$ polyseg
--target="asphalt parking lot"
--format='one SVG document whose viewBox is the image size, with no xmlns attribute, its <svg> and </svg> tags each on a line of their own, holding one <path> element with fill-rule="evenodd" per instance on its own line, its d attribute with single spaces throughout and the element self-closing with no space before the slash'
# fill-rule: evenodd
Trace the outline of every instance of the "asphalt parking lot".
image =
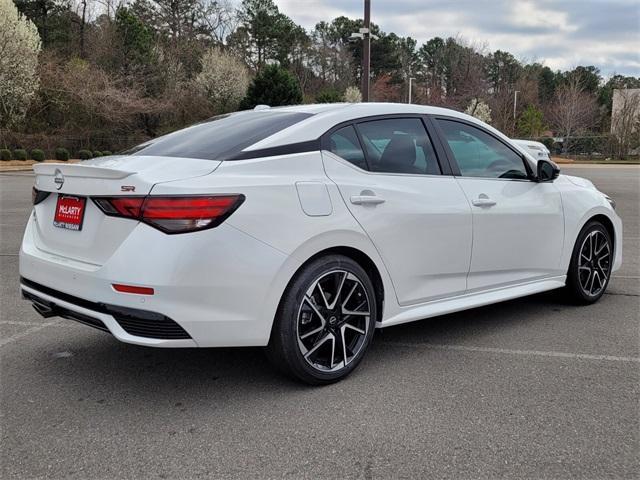
<svg viewBox="0 0 640 480">
<path fill-rule="evenodd" d="M 13 478 L 341 478 L 638 478 L 640 469 L 640 167 L 565 167 L 566 173 L 587 177 L 616 200 L 624 223 L 624 262 L 601 301 L 590 307 L 569 306 L 554 292 L 392 328 L 377 333 L 367 358 L 350 378 L 338 384 L 316 389 L 293 383 L 273 372 L 258 349 L 159 350 L 121 344 L 108 335 L 69 321 L 41 318 L 18 295 L 18 248 L 30 205 L 32 176 L 22 173 L 0 175 L 0 384 L 1 478 Z"/>
</svg>

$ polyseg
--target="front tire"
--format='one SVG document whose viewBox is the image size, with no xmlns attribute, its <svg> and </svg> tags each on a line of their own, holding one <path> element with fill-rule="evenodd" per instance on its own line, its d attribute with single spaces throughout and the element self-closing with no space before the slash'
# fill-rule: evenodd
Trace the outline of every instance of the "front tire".
<svg viewBox="0 0 640 480">
<path fill-rule="evenodd" d="M 361 361 L 373 337 L 377 315 L 375 291 L 369 277 L 362 267 L 350 258 L 340 255 L 329 255 L 317 259 L 306 265 L 293 278 L 283 296 L 275 319 L 271 337 L 267 350 L 267 356 L 280 370 L 298 380 L 313 385 L 333 383 L 349 375 Z"/>
<path fill-rule="evenodd" d="M 613 245 L 611 237 L 606 228 L 600 222 L 591 221 L 583 228 L 578 236 L 573 252 L 568 273 L 566 290 L 572 299 L 579 304 L 592 304 L 599 300 L 605 292 L 609 282 L 613 260 Z"/>
</svg>

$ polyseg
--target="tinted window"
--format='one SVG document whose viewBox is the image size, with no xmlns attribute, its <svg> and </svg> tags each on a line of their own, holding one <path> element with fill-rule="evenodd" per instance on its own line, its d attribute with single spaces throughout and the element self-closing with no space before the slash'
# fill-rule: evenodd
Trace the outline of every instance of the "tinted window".
<svg viewBox="0 0 640 480">
<path fill-rule="evenodd" d="M 226 115 L 222 115 L 192 126 L 149 141 L 129 150 L 124 154 L 139 155 L 151 155 L 219 160 L 231 160 L 245 148 L 311 116 L 311 114 L 303 113 L 264 111 L 247 111 Z"/>
<path fill-rule="evenodd" d="M 459 122 L 446 120 L 437 120 L 443 131 L 448 144 L 454 156 L 462 175 L 469 177 L 505 178 L 528 179 L 523 159 L 499 140 L 479 129 Z"/>
<path fill-rule="evenodd" d="M 395 173 L 424 174 L 436 175 L 441 173 L 434 149 L 423 124 L 421 120 L 416 118 L 407 119 L 392 119 L 371 121 L 358 124 L 358 128 L 367 152 L 367 158 L 372 171 Z"/>
<path fill-rule="evenodd" d="M 353 126 L 348 126 L 335 131 L 330 137 L 330 151 L 340 157 L 362 169 L 367 169 L 365 157 Z"/>
</svg>

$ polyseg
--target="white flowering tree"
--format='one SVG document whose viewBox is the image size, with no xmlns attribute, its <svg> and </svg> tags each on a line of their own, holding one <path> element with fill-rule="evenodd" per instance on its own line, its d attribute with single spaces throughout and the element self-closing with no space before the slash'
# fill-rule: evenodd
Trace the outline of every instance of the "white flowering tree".
<svg viewBox="0 0 640 480">
<path fill-rule="evenodd" d="M 241 99 L 245 96 L 249 83 L 249 75 L 246 67 L 241 60 L 217 48 L 211 48 L 202 56 L 202 70 L 196 77 L 194 81 L 196 86 L 220 112 L 232 111 L 236 109 Z"/>
<path fill-rule="evenodd" d="M 38 56 L 41 46 L 41 42 L 36 26 L 29 20 L 20 14 L 12 0 L 0 0 L 0 127 L 6 128 L 14 126 L 24 118 L 30 102 L 37 90 L 39 82 L 37 74 Z"/>
<path fill-rule="evenodd" d="M 481 100 L 474 98 L 469 105 L 465 111 L 466 114 L 473 116 L 478 119 L 488 124 L 492 121 L 491 112 L 489 105 Z"/>
<path fill-rule="evenodd" d="M 360 91 L 357 87 L 353 86 L 349 86 L 345 91 L 344 96 L 344 101 L 350 103 L 358 103 L 362 101 L 362 95 Z"/>
</svg>

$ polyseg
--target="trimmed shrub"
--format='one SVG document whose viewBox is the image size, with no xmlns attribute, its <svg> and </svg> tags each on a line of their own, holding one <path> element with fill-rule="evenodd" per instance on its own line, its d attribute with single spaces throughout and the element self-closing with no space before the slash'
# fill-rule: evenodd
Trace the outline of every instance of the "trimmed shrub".
<svg viewBox="0 0 640 480">
<path fill-rule="evenodd" d="M 321 91 L 316 95 L 315 99 L 316 103 L 338 103 L 343 101 L 343 94 L 336 89 L 332 88 L 328 88 Z"/>
<path fill-rule="evenodd" d="M 0 160 L 4 161 L 8 161 L 12 159 L 12 155 L 10 150 L 6 149 L 0 149 Z"/>
<path fill-rule="evenodd" d="M 93 158 L 95 158 L 103 156 L 102 152 L 98 151 L 94 151 L 93 154 Z"/>
<path fill-rule="evenodd" d="M 39 149 L 34 149 L 30 151 L 30 156 L 34 161 L 41 162 L 45 160 L 45 154 L 43 150 Z"/>
<path fill-rule="evenodd" d="M 55 159 L 61 161 L 68 161 L 70 157 L 69 151 L 65 148 L 56 148 L 55 153 Z"/>
<path fill-rule="evenodd" d="M 113 154 L 112 152 L 108 150 L 104 150 L 103 152 L 102 150 L 102 156 L 109 156 Z"/>
<path fill-rule="evenodd" d="M 609 134 L 604 135 L 580 136 L 565 138 L 565 141 L 563 145 L 563 151 L 571 155 L 606 155 L 610 153 L 615 142 L 615 138 Z"/>
<path fill-rule="evenodd" d="M 78 151 L 78 157 L 82 160 L 86 160 L 92 158 L 93 153 L 89 150 L 83 149 Z"/>
<path fill-rule="evenodd" d="M 27 160 L 28 154 L 27 156 L 27 151 L 24 149 L 15 149 L 13 152 L 13 158 L 16 160 L 20 160 L 24 161 Z"/>
</svg>

